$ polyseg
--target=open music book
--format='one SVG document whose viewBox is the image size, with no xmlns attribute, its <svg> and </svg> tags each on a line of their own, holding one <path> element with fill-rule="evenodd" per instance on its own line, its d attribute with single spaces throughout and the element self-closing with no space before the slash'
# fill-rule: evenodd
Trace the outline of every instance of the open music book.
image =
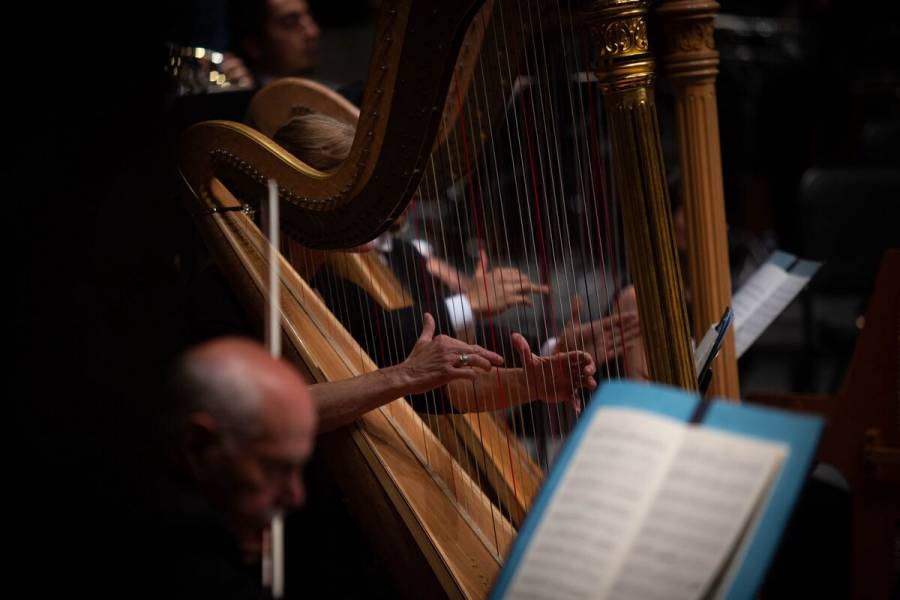
<svg viewBox="0 0 900 600">
<path fill-rule="evenodd" d="M 733 296 L 733 301 L 736 353 L 739 358 L 802 290 L 821 265 L 820 262 L 799 259 L 794 255 L 781 251 L 775 251 L 768 259 L 746 282 Z"/>
<path fill-rule="evenodd" d="M 713 403 L 705 413 L 704 426 L 685 423 L 697 408 L 698 396 L 659 386 L 617 382 L 604 385 L 590 404 L 545 483 L 494 587 L 492 598 L 752 598 L 760 584 L 806 475 L 823 423 L 817 418 L 722 402 Z"/>
</svg>

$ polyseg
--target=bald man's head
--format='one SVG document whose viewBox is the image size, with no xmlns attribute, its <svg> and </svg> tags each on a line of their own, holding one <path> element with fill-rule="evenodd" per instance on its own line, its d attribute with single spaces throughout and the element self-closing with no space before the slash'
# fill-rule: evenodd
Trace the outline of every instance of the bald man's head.
<svg viewBox="0 0 900 600">
<path fill-rule="evenodd" d="M 227 433 L 246 439 L 263 434 L 261 418 L 270 410 L 281 411 L 292 407 L 314 420 L 313 406 L 304 382 L 293 368 L 281 361 L 273 359 L 261 345 L 249 339 L 230 337 L 207 342 L 188 351 L 178 360 L 172 382 L 172 392 L 176 399 L 175 415 L 182 418 L 191 412 L 205 412 L 216 418 L 222 426 L 227 427 Z"/>
<path fill-rule="evenodd" d="M 299 506 L 303 500 L 301 470 L 312 451 L 316 427 L 315 410 L 307 388 L 297 372 L 284 362 L 274 359 L 258 343 L 240 338 L 222 338 L 201 345 L 188 351 L 178 361 L 171 384 L 173 406 L 170 431 L 179 462 L 210 502 L 223 510 L 241 535 L 255 535 L 275 511 Z"/>
</svg>

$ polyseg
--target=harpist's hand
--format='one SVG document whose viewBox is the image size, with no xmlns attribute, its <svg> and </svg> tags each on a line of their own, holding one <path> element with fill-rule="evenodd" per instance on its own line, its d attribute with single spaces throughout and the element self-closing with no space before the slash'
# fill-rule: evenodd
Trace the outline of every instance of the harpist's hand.
<svg viewBox="0 0 900 600">
<path fill-rule="evenodd" d="M 580 299 L 576 297 L 572 303 L 572 317 L 557 338 L 556 352 L 566 352 L 578 349 L 587 351 L 600 361 L 605 362 L 631 350 L 639 344 L 641 339 L 639 318 L 636 307 L 622 305 L 623 311 L 586 323 L 580 322 Z"/>
<path fill-rule="evenodd" d="M 403 369 L 404 383 L 409 389 L 407 393 L 418 393 L 438 388 L 455 379 L 476 379 L 475 369 L 490 371 L 492 367 L 502 365 L 503 359 L 500 355 L 480 347 L 443 335 L 434 336 L 435 324 L 433 317 L 425 312 L 422 332 L 413 350 L 405 361 L 398 366 Z"/>
<path fill-rule="evenodd" d="M 454 294 L 458 294 L 463 293 L 464 287 L 470 283 L 470 278 L 463 274 L 446 262 L 436 257 L 430 257 L 426 259 L 426 268 L 431 275 L 442 282 Z"/>
<path fill-rule="evenodd" d="M 589 323 L 580 323 L 573 326 L 567 326 L 556 348 L 556 352 L 565 352 L 578 348 L 589 352 L 603 362 L 607 361 L 631 350 L 639 344 L 641 339 L 639 320 L 636 313 L 624 313 L 601 318 Z"/>
<path fill-rule="evenodd" d="M 511 335 L 512 346 L 520 354 L 531 397 L 549 402 L 573 401 L 579 399 L 575 391 L 580 388 L 594 390 L 598 385 L 593 376 L 596 370 L 593 358 L 587 352 L 575 351 L 555 354 L 549 357 L 541 357 L 532 353 L 527 341 L 518 332 Z"/>
<path fill-rule="evenodd" d="M 517 305 L 532 305 L 531 295 L 536 294 L 548 294 L 550 290 L 549 286 L 531 282 L 527 275 L 514 268 L 504 268 L 488 269 L 487 255 L 481 250 L 481 258 L 473 276 L 462 281 L 462 292 L 465 293 L 475 315 L 481 317 L 499 314 Z"/>
</svg>

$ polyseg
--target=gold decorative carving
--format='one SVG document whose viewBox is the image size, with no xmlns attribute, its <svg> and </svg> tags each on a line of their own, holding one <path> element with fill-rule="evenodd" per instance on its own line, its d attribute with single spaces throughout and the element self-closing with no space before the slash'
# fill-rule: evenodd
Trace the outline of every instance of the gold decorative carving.
<svg viewBox="0 0 900 600">
<path fill-rule="evenodd" d="M 600 26 L 597 32 L 597 38 L 601 41 L 600 48 L 601 56 L 618 56 L 648 51 L 648 45 L 646 21 L 644 17 L 632 17 L 626 19 L 616 20 Z"/>
</svg>

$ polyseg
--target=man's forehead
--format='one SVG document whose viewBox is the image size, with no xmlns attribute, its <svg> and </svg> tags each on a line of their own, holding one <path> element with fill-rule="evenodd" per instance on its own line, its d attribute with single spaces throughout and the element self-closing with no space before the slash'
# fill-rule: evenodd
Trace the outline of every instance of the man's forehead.
<svg viewBox="0 0 900 600">
<path fill-rule="evenodd" d="M 287 14 L 300 12 L 304 14 L 308 12 L 308 3 L 304 0 L 268 0 L 268 4 L 271 15 L 275 17 L 283 16 Z"/>
<path fill-rule="evenodd" d="M 271 403 L 262 410 L 261 417 L 264 425 L 263 429 L 273 436 L 290 437 L 296 435 L 302 435 L 315 429 L 316 412 L 310 401 L 304 398 L 300 399 L 295 399 L 278 403 Z"/>
<path fill-rule="evenodd" d="M 250 447 L 256 456 L 264 459 L 285 462 L 304 462 L 312 451 L 315 437 L 312 427 L 308 426 L 294 428 L 291 432 L 283 431 L 281 435 L 264 435 L 251 442 Z"/>
</svg>

